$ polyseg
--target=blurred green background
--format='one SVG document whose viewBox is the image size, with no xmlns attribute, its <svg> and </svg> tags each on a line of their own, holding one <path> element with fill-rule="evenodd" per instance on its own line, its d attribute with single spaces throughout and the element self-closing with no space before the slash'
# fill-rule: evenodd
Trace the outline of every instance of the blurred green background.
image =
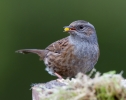
<svg viewBox="0 0 126 100">
<path fill-rule="evenodd" d="M 31 83 L 37 83 L 46 82 L 57 78 L 50 75 L 45 71 L 45 67 L 44 63 L 39 61 L 38 56 L 31 54 L 27 55 L 17 54 L 16 55 L 15 50 L 26 48 L 40 48 L 38 49 L 44 48 L 53 42 L 64 37 L 68 36 L 68 34 L 63 32 L 63 26 L 69 25 L 73 21 L 81 19 L 88 21 L 94 25 L 96 29 L 98 37 L 100 48 L 100 57 L 98 62 L 95 68 L 99 71 L 103 73 L 112 70 L 116 70 L 119 74 L 122 70 L 126 71 L 126 11 L 126 1 L 124 0 L 94 0 L 35 0 L 0 0 L 0 88 L 1 86 L 0 93 L 0 100 L 30 100 L 32 99 L 30 87 Z M 126 77 L 126 73 L 124 73 L 123 76 Z"/>
</svg>

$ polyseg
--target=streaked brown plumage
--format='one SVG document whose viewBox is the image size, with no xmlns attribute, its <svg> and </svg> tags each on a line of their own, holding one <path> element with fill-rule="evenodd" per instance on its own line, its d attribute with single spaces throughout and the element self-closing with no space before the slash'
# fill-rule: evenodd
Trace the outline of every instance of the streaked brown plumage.
<svg viewBox="0 0 126 100">
<path fill-rule="evenodd" d="M 46 70 L 52 75 L 55 75 L 59 77 L 73 77 L 78 73 L 80 72 L 85 73 L 89 71 L 93 68 L 97 61 L 99 56 L 99 50 L 96 33 L 94 26 L 88 22 L 81 20 L 80 20 L 72 22 L 69 26 L 66 27 L 69 28 L 67 31 L 71 35 L 67 37 L 57 41 L 48 46 L 47 48 L 42 50 L 36 49 L 22 49 L 15 52 L 27 54 L 28 53 L 34 53 L 40 56 L 40 59 L 43 60 L 46 66 Z"/>
</svg>

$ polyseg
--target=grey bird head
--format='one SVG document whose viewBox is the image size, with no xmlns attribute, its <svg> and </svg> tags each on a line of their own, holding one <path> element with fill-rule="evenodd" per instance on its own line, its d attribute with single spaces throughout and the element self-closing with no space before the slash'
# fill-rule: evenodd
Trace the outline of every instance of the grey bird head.
<svg viewBox="0 0 126 100">
<path fill-rule="evenodd" d="M 71 33 L 70 34 L 71 38 L 75 39 L 77 41 L 83 41 L 87 42 L 85 41 L 92 43 L 97 43 L 97 37 L 95 29 L 93 25 L 86 21 L 82 20 L 79 20 L 72 22 L 69 26 L 65 26 L 64 28 L 65 32 Z"/>
</svg>

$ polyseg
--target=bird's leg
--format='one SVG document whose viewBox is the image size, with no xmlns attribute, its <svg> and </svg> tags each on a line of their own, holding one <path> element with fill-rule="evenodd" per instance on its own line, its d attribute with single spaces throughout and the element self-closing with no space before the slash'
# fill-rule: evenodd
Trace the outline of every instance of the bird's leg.
<svg viewBox="0 0 126 100">
<path fill-rule="evenodd" d="M 54 74 L 60 79 L 63 79 L 62 76 L 55 72 Z"/>
<path fill-rule="evenodd" d="M 62 76 L 55 72 L 54 74 L 58 77 L 57 81 L 59 82 L 67 85 L 69 83 L 64 82 L 64 78 L 63 80 Z"/>
</svg>

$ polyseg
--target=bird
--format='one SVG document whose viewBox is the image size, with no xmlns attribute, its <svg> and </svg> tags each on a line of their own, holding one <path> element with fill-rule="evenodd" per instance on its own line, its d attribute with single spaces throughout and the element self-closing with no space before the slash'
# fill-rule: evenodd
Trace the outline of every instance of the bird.
<svg viewBox="0 0 126 100">
<path fill-rule="evenodd" d="M 74 21 L 67 26 L 63 27 L 64 28 L 64 32 L 66 32 L 70 35 L 62 39 L 56 41 L 51 44 L 44 49 L 25 49 L 17 50 L 16 53 L 21 53 L 25 54 L 32 53 L 37 54 L 40 58 L 40 60 L 43 60 L 46 67 L 45 70 L 50 74 L 54 76 L 56 76 L 60 79 L 66 78 L 70 78 L 75 77 L 78 73 L 82 73 L 85 74 L 93 69 L 98 60 L 100 53 L 97 36 L 95 28 L 92 24 L 84 20 L 76 20 L 78 21 Z"/>
</svg>

